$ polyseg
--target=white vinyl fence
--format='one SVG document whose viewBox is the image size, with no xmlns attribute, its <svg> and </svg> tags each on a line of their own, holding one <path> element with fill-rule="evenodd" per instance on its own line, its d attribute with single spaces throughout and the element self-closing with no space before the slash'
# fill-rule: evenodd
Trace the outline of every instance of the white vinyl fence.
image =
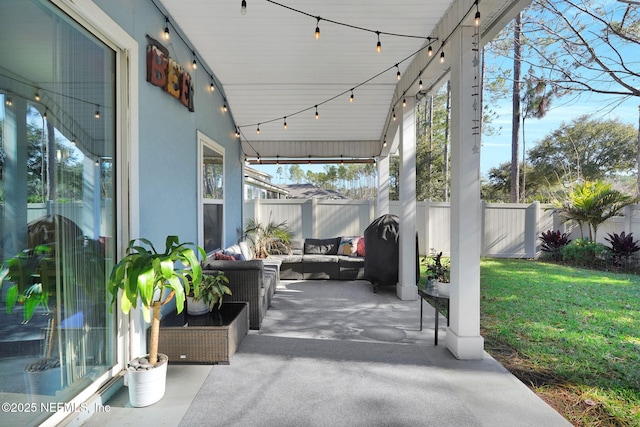
<svg viewBox="0 0 640 427">
<path fill-rule="evenodd" d="M 375 201 L 354 201 L 311 199 L 307 200 L 295 199 L 256 199 L 245 201 L 245 221 L 252 218 L 264 224 L 270 221 L 278 223 L 284 221 L 296 239 L 362 235 L 367 226 L 377 217 Z M 539 237 L 542 232 L 552 229 L 571 232 L 571 239 L 581 238 L 580 230 L 570 224 L 562 224 L 549 208 L 550 206 L 537 203 L 527 204 L 482 203 L 482 225 L 483 229 L 482 256 L 500 258 L 535 258 L 539 253 L 540 241 Z M 420 255 L 429 254 L 434 250 L 450 254 L 450 203 L 425 201 L 417 203 L 417 225 Z M 607 233 L 633 232 L 640 240 L 640 205 L 634 205 L 626 208 L 623 216 L 615 217 L 602 224 L 598 230 L 597 241 L 606 244 Z M 400 202 L 390 202 L 390 214 L 400 215 Z M 588 232 L 585 228 L 584 237 L 588 237 Z"/>
</svg>

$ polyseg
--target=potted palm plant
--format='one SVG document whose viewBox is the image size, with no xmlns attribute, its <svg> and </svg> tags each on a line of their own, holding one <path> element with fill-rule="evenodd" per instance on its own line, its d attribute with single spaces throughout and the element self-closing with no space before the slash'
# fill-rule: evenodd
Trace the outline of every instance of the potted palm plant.
<svg viewBox="0 0 640 427">
<path fill-rule="evenodd" d="M 217 305 L 218 310 L 222 305 L 224 295 L 231 295 L 231 291 L 227 285 L 229 280 L 222 271 L 212 274 L 204 274 L 202 280 L 199 285 L 199 297 L 192 291 L 187 297 L 187 313 L 190 315 L 201 315 L 211 313 Z"/>
<path fill-rule="evenodd" d="M 204 258 L 206 254 L 202 248 L 191 243 L 180 243 L 178 236 L 167 236 L 165 252 L 158 253 L 149 240 L 143 238 L 130 240 L 124 258 L 113 268 L 107 286 L 112 298 L 111 307 L 119 300 L 121 309 L 126 315 L 140 304 L 145 321 L 151 323 L 149 354 L 132 360 L 127 370 L 130 403 L 136 408 L 150 405 L 164 397 L 168 356 L 158 353 L 159 331 L 161 316 L 161 308 L 175 297 L 176 309 L 179 314 L 184 308 L 185 296 L 193 287 L 194 295 L 199 296 L 199 285 L 202 279 L 202 270 L 196 251 Z M 137 241 L 144 245 L 137 245 Z"/>
</svg>

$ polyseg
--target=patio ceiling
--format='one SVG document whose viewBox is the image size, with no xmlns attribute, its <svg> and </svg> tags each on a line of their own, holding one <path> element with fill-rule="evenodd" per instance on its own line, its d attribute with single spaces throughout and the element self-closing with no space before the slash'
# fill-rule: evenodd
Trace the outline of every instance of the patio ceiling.
<svg viewBox="0 0 640 427">
<path fill-rule="evenodd" d="M 433 84 L 446 73 L 447 62 L 442 66 L 437 59 L 442 48 L 447 53 L 447 38 L 461 22 L 471 25 L 476 10 L 473 0 L 331 0 L 320 2 L 312 0 L 282 0 L 278 2 L 267 0 L 247 0 L 247 14 L 240 14 L 241 0 L 212 1 L 206 0 L 160 0 L 171 18 L 193 45 L 199 60 L 207 65 L 221 85 L 233 118 L 240 129 L 243 151 L 247 157 L 278 158 L 369 158 L 385 154 L 383 145 L 386 135 L 393 139 L 395 121 L 391 119 L 393 108 L 400 115 L 402 97 L 414 96 L 418 91 L 419 73 L 425 86 Z M 482 38 L 491 37 L 530 1 L 481 0 L 479 5 L 482 16 Z M 429 59 L 426 47 L 430 42 L 436 54 Z M 377 34 L 380 30 L 381 52 L 376 52 Z M 316 24 L 320 29 L 320 39 L 313 37 Z M 393 33 L 415 37 L 392 36 L 384 33 Z M 354 102 L 348 102 L 353 88 Z M 397 80 L 398 68 L 403 77 Z M 315 118 L 316 105 L 320 119 Z"/>
</svg>

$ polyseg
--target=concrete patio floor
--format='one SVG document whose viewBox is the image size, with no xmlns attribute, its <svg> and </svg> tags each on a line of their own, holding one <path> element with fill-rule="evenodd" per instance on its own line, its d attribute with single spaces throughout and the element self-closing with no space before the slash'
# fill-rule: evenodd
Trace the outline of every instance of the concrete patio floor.
<svg viewBox="0 0 640 427">
<path fill-rule="evenodd" d="M 434 309 L 425 303 L 424 330 L 419 332 L 420 301 L 399 301 L 393 288 L 382 288 L 375 294 L 369 282 L 305 281 L 282 281 L 260 331 L 249 331 L 229 365 L 206 366 L 169 364 L 166 396 L 159 402 L 147 408 L 132 408 L 128 402 L 127 388 L 122 387 L 108 403 L 110 411 L 96 414 L 81 425 L 88 426 L 405 426 L 571 426 L 568 422 L 487 354 L 482 361 L 458 361 L 445 347 L 445 319 L 441 317 L 440 346 L 433 346 Z"/>
</svg>

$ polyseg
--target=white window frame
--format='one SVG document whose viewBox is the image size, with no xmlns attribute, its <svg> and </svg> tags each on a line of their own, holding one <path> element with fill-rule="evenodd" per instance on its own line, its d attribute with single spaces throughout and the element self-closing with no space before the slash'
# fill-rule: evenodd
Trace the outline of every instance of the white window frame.
<svg viewBox="0 0 640 427">
<path fill-rule="evenodd" d="M 198 174 L 197 178 L 198 210 L 197 218 L 198 228 L 198 245 L 204 248 L 204 216 L 202 207 L 206 204 L 211 204 L 222 205 L 223 213 L 222 212 L 221 237 L 221 242 L 225 242 L 225 217 L 226 213 L 224 208 L 227 191 L 226 184 L 225 148 L 216 142 L 201 131 L 197 131 L 198 149 Z M 205 146 L 221 155 L 223 159 L 223 199 L 204 199 L 203 194 L 203 174 L 204 148 Z"/>
</svg>

